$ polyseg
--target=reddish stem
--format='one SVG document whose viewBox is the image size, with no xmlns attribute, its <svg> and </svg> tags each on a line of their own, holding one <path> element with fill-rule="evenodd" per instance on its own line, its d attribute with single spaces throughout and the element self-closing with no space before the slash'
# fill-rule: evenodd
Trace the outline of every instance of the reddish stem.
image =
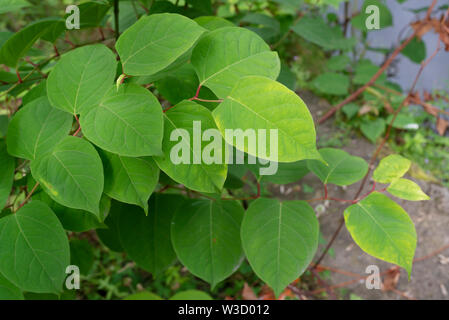
<svg viewBox="0 0 449 320">
<path fill-rule="evenodd" d="M 16 70 L 16 74 L 18 78 L 18 82 L 19 84 L 23 82 L 21 78 L 20 74 L 18 70 Z"/>
<path fill-rule="evenodd" d="M 32 195 L 35 191 L 39 185 L 39 182 L 36 182 L 36 183 L 32 189 L 30 193 L 29 192 L 25 199 L 19 207 L 14 211 L 16 212 L 24 206 L 31 197 Z"/>
</svg>

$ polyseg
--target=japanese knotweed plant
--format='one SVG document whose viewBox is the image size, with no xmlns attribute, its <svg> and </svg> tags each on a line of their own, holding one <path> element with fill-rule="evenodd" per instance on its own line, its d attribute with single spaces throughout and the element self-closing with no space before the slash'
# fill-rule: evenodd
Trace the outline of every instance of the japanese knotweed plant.
<svg viewBox="0 0 449 320">
<path fill-rule="evenodd" d="M 286 286 L 300 276 L 310 264 L 317 250 L 319 234 L 319 223 L 313 208 L 305 201 L 283 201 L 261 196 L 261 184 L 271 182 L 282 184 L 297 181 L 310 171 L 326 185 L 348 186 L 368 175 L 368 163 L 339 149 L 317 149 L 315 127 L 309 111 L 298 95 L 276 80 L 280 71 L 279 57 L 257 34 L 219 18 L 210 17 L 193 20 L 178 14 L 161 13 L 144 16 L 122 33 L 112 49 L 101 43 L 78 47 L 58 56 L 55 64 L 45 62 L 49 75 L 27 93 L 10 121 L 5 139 L 0 140 L 0 208 L 4 208 L 0 220 L 0 298 L 23 298 L 24 292 L 61 294 L 70 258 L 70 249 L 67 232 L 82 232 L 95 229 L 102 243 L 113 251 L 124 252 L 139 266 L 156 277 L 178 260 L 193 274 L 214 286 L 234 273 L 246 258 L 255 273 L 279 295 Z M 403 267 L 410 275 L 417 240 L 414 225 L 405 210 L 383 193 L 387 191 L 396 197 L 413 201 L 429 199 L 415 183 L 402 177 L 409 169 L 410 161 L 393 154 L 382 160 L 373 175 L 373 180 L 389 186 L 349 202 L 344 214 L 346 226 L 356 243 L 370 255 Z M 242 145 L 224 135 L 228 129 L 241 130 L 239 138 L 245 137 L 246 130 L 276 130 L 279 134 L 276 142 L 278 169 L 275 175 L 259 176 L 253 165 L 218 163 L 207 163 L 202 160 L 192 163 L 173 163 L 171 153 L 177 142 L 172 139 L 172 132 L 189 132 L 187 153 L 190 158 L 209 152 L 224 157 L 212 144 L 233 146 L 251 156 L 259 155 L 249 143 Z M 0 48 L 0 62 L 18 71 L 22 57 L 38 38 L 48 39 L 59 20 L 46 19 L 24 28 L 6 40 Z M 258 194 L 241 200 L 233 195 L 244 193 L 242 178 L 248 169 L 254 171 Z M 194 122 L 200 122 L 203 129 L 215 129 L 220 133 L 209 140 L 193 141 Z"/>
</svg>

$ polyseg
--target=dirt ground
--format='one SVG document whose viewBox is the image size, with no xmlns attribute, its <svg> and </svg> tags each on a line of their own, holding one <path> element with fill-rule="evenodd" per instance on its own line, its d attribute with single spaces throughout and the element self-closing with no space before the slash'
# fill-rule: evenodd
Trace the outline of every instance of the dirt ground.
<svg viewBox="0 0 449 320">
<path fill-rule="evenodd" d="M 364 299 L 407 299 L 403 294 L 411 298 L 420 299 L 440 299 L 449 300 L 449 248 L 429 258 L 414 263 L 411 279 L 409 282 L 405 270 L 401 269 L 395 292 L 391 290 L 366 289 L 365 279 L 345 287 L 352 293 Z M 415 258 L 419 259 L 427 256 L 445 245 L 449 244 L 449 190 L 437 184 L 421 181 L 408 177 L 418 183 L 427 194 L 431 197 L 430 201 L 415 202 L 396 200 L 408 212 L 415 224 L 418 236 L 418 241 Z M 381 273 L 394 266 L 365 254 L 355 243 L 344 226 L 333 246 L 334 257 L 327 255 L 321 264 L 362 275 L 368 275 L 365 271 L 368 265 L 377 265 Z M 336 229 L 343 214 L 345 206 L 335 202 L 329 203 L 316 202 L 312 204 L 319 213 L 321 230 L 325 239 L 329 240 Z M 309 174 L 299 184 L 305 183 L 314 189 L 314 193 L 291 192 L 292 189 L 298 190 L 298 185 L 292 184 L 282 187 L 273 185 L 271 191 L 282 199 L 309 199 L 323 196 L 322 184 L 317 178 Z M 343 148 L 351 154 L 359 156 L 368 161 L 376 146 L 356 134 L 352 134 Z M 306 92 L 301 92 L 300 95 L 309 107 L 315 119 L 324 113 L 330 106 L 327 102 Z M 344 189 L 334 186 L 329 186 L 329 194 L 336 198 L 352 199 L 360 184 L 356 184 Z M 319 137 L 332 137 L 338 130 L 331 119 L 317 128 Z M 332 286 L 355 278 L 332 272 L 331 280 L 328 284 Z M 371 180 L 365 187 L 364 193 L 368 191 L 372 184 Z M 382 281 L 390 281 L 394 278 L 384 276 Z"/>
</svg>

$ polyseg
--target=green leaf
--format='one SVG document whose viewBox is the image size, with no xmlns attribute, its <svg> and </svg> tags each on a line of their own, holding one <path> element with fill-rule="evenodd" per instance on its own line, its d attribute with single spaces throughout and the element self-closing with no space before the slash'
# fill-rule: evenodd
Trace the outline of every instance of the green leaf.
<svg viewBox="0 0 449 320">
<path fill-rule="evenodd" d="M 16 113 L 9 126 L 7 137 L 8 152 L 16 157 L 32 160 L 45 155 L 51 152 L 55 145 L 59 143 L 71 130 L 73 119 L 71 115 L 52 107 L 46 97 L 41 97 L 32 101 Z"/>
<path fill-rule="evenodd" d="M 280 63 L 279 58 L 276 52 L 271 52 L 269 46 L 258 36 L 254 33 L 244 28 L 230 27 L 215 30 L 202 37 L 193 50 L 191 61 L 199 78 L 201 85 L 209 88 L 220 98 L 226 97 L 239 79 L 245 76 L 256 75 L 265 76 L 271 79 L 276 79 L 280 71 Z"/>
<path fill-rule="evenodd" d="M 343 106 L 342 110 L 349 119 L 351 119 L 357 114 L 358 114 L 360 108 L 357 104 L 353 103 L 349 103 L 344 106 Z"/>
<path fill-rule="evenodd" d="M 168 66 L 190 49 L 204 31 L 198 24 L 186 17 L 176 14 L 165 13 L 161 14 L 154 14 L 142 17 L 122 34 L 116 44 L 117 51 L 121 59 L 124 73 L 135 76 L 142 75 L 151 75 L 162 70 Z"/>
<path fill-rule="evenodd" d="M 326 63 L 326 66 L 329 70 L 334 71 L 341 71 L 345 69 L 347 65 L 351 62 L 351 60 L 348 56 L 344 55 L 339 55 L 331 57 Z"/>
<path fill-rule="evenodd" d="M 355 242 L 367 253 L 375 257 L 391 263 L 393 263 L 405 268 L 410 276 L 415 251 L 416 247 L 417 237 L 413 222 L 404 210 L 392 200 L 386 196 L 377 192 L 374 192 L 359 202 L 347 208 L 344 213 L 344 216 L 347 228 Z"/>
<path fill-rule="evenodd" d="M 31 4 L 24 0 L 0 0 L 0 14 L 1 14 L 13 11 L 17 11 L 21 8 L 31 6 L 29 5 Z"/>
<path fill-rule="evenodd" d="M 346 75 L 335 73 L 322 73 L 312 81 L 312 85 L 319 91 L 322 93 L 334 95 L 344 95 L 348 94 L 349 84 L 349 79 Z"/>
<path fill-rule="evenodd" d="M 58 62 L 50 74 L 47 80 L 47 90 L 48 98 L 53 107 L 63 110 L 72 114 L 86 113 L 99 104 L 103 96 L 110 88 L 113 82 L 116 71 L 116 62 L 115 57 L 111 50 L 102 44 L 95 44 L 81 47 L 64 54 Z"/>
<path fill-rule="evenodd" d="M 226 142 L 251 155 L 264 159 L 282 162 L 292 162 L 305 159 L 319 159 L 320 156 L 316 149 L 316 134 L 312 117 L 304 102 L 298 95 L 281 84 L 268 78 L 257 76 L 249 76 L 240 79 L 226 98 L 213 112 L 213 116 L 218 127 L 225 138 Z M 266 149 L 270 154 L 257 154 L 257 143 L 242 143 L 230 136 L 226 137 L 225 129 L 240 129 L 244 132 L 249 129 L 257 134 L 259 129 L 266 129 L 266 141 L 260 141 L 266 144 Z M 271 129 L 277 130 L 278 140 L 271 144 Z M 244 133 L 239 133 L 239 138 L 243 138 Z M 277 147 L 277 158 L 274 153 Z"/>
<path fill-rule="evenodd" d="M 188 188 L 196 191 L 213 193 L 222 189 L 227 175 L 227 168 L 225 156 L 225 145 L 222 137 L 218 134 L 212 138 L 211 142 L 201 140 L 203 132 L 208 129 L 213 129 L 217 130 L 210 111 L 194 102 L 188 101 L 183 101 L 164 113 L 165 122 L 164 129 L 164 139 L 162 147 L 164 157 L 153 157 L 160 169 L 166 173 L 169 177 L 178 182 L 183 184 Z M 207 163 L 204 158 L 207 157 L 214 151 L 217 163 Z M 199 126 L 196 134 L 194 123 L 195 121 Z M 199 135 L 199 141 L 194 140 L 196 135 Z"/>
<path fill-rule="evenodd" d="M 218 283 L 226 278 L 236 271 L 243 259 L 243 252 L 239 234 L 241 222 L 245 211 L 237 201 L 230 201 L 192 200 L 185 203 L 181 209 L 176 212 L 172 222 L 171 233 L 172 243 L 179 260 L 186 266 L 191 273 L 200 278 L 210 283 L 213 288 Z"/>
<path fill-rule="evenodd" d="M 0 274 L 0 299 L 3 300 L 24 300 L 24 298 L 23 294 L 20 289 L 13 284 Z"/>
<path fill-rule="evenodd" d="M 69 243 L 70 245 L 70 261 L 71 265 L 79 266 L 78 267 L 82 275 L 88 275 L 93 266 L 95 259 L 93 248 L 89 241 L 85 239 L 71 239 Z"/>
<path fill-rule="evenodd" d="M 53 25 L 61 21 L 58 19 L 43 19 L 30 24 L 7 39 L 4 44 L 0 48 L 0 64 L 4 64 L 15 69 L 17 65 L 20 58 L 27 53 L 27 52 L 38 39 Z"/>
<path fill-rule="evenodd" d="M 22 290 L 40 293 L 58 293 L 62 291 L 62 285 L 66 275 L 65 271 L 70 262 L 70 256 L 68 239 L 59 221 L 49 207 L 40 201 L 33 201 L 22 208 L 14 214 L 9 215 L 0 219 L 0 272 L 11 282 Z"/>
<path fill-rule="evenodd" d="M 174 295 L 169 299 L 171 300 L 213 300 L 210 296 L 210 295 L 202 291 L 196 290 L 188 290 L 180 292 L 179 292 Z"/>
<path fill-rule="evenodd" d="M 155 294 L 151 292 L 146 291 L 142 291 L 128 296 L 123 300 L 163 300 L 162 298 Z"/>
<path fill-rule="evenodd" d="M 353 84 L 363 85 L 370 81 L 373 76 L 378 72 L 380 68 L 369 60 L 362 60 L 358 62 L 358 63 L 355 70 L 355 74 L 353 80 Z M 384 73 L 377 79 L 375 83 L 377 84 L 381 84 L 385 82 L 386 80 L 386 74 Z"/>
<path fill-rule="evenodd" d="M 163 135 L 163 122 L 162 109 L 156 97 L 149 91 L 135 84 L 126 84 L 121 86 L 118 91 L 111 85 L 109 90 L 96 107 L 87 113 L 83 113 L 80 118 L 80 123 L 84 134 L 87 139 L 104 150 L 123 156 L 134 157 L 157 155 L 161 155 L 161 147 Z"/>
<path fill-rule="evenodd" d="M 103 151 L 100 152 L 103 162 L 105 177 L 104 192 L 112 198 L 122 202 L 138 205 L 143 208 L 146 214 L 148 214 L 148 201 L 157 184 L 159 177 L 159 169 L 152 158 L 148 157 L 140 158 L 136 158 L 124 157 Z"/>
<path fill-rule="evenodd" d="M 331 28 L 322 18 L 314 17 L 306 17 L 301 18 L 298 23 L 291 27 L 294 32 L 305 39 L 327 50 L 333 50 L 337 49 L 344 50 L 350 50 L 356 43 L 355 38 L 345 38 L 342 33 L 341 29 L 338 27 Z"/>
<path fill-rule="evenodd" d="M 202 17 L 195 18 L 194 21 L 196 22 L 202 27 L 210 31 L 212 31 L 220 28 L 229 27 L 235 27 L 235 25 L 230 21 L 220 17 L 214 16 L 200 16 Z"/>
<path fill-rule="evenodd" d="M 85 140 L 75 137 L 68 136 L 55 146 L 51 154 L 45 156 L 37 159 L 31 162 L 31 171 L 34 178 L 41 184 L 43 188 L 52 199 L 61 204 L 70 208 L 86 210 L 93 213 L 100 219 L 99 203 L 103 189 L 104 178 L 103 175 L 103 168 L 100 157 L 94 147 Z"/>
<path fill-rule="evenodd" d="M 164 270 L 172 264 L 176 259 L 176 255 L 173 249 L 170 238 L 170 228 L 173 215 L 184 202 L 184 197 L 177 195 L 153 195 L 150 200 L 150 209 L 147 217 L 139 207 L 116 203 L 113 207 L 111 214 L 118 214 L 118 234 L 123 248 L 130 258 L 138 264 L 142 268 L 151 273 L 156 277 L 162 274 Z"/>
<path fill-rule="evenodd" d="M 411 201 L 415 201 L 430 200 L 429 196 L 425 194 L 417 184 L 411 180 L 400 178 L 392 183 L 387 189 L 391 194 L 399 198 Z"/>
<path fill-rule="evenodd" d="M 414 37 L 406 46 L 401 52 L 401 53 L 415 63 L 421 63 L 427 56 L 426 46 L 424 42 L 420 39 L 417 38 L 419 37 Z"/>
<path fill-rule="evenodd" d="M 242 224 L 241 231 L 242 244 L 247 258 L 254 272 L 274 290 L 277 297 L 287 285 L 297 278 L 304 272 L 311 261 L 317 249 L 319 234 L 319 225 L 313 209 L 304 201 L 287 201 L 282 203 L 275 199 L 266 199 L 262 198 L 252 202 L 245 214 Z"/>
<path fill-rule="evenodd" d="M 10 156 L 7 152 L 6 146 L 3 141 L 0 140 L 0 169 L 1 167 L 0 174 L 0 208 L 3 209 L 9 197 L 13 185 L 14 177 L 15 166 L 15 162 L 14 158 Z"/>
<path fill-rule="evenodd" d="M 326 165 L 319 161 L 313 160 L 307 160 L 308 168 L 325 184 L 329 183 L 341 186 L 350 185 L 362 179 L 368 171 L 368 165 L 365 160 L 359 157 L 353 156 L 343 150 L 331 148 L 323 148 L 319 150 L 321 155 L 328 165 Z"/>
<path fill-rule="evenodd" d="M 411 161 L 397 154 L 393 154 L 386 157 L 381 160 L 378 166 L 373 173 L 373 178 L 376 182 L 383 183 L 390 183 L 402 177 L 409 170 L 411 165 Z"/>
<path fill-rule="evenodd" d="M 381 118 L 375 118 L 377 119 L 370 121 L 372 120 L 363 121 L 360 127 L 360 128 L 362 132 L 371 142 L 375 143 L 378 138 L 385 132 L 386 126 L 385 120 Z"/>
</svg>

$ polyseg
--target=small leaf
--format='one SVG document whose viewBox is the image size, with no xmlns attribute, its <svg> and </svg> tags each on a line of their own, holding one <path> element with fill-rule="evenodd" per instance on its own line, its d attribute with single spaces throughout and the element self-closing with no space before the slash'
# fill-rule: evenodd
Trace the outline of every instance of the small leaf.
<svg viewBox="0 0 449 320">
<path fill-rule="evenodd" d="M 151 75 L 162 70 L 168 66 L 190 49 L 204 31 L 204 29 L 188 18 L 178 14 L 162 13 L 164 14 L 154 14 L 142 17 L 122 34 L 116 44 L 117 51 L 121 59 L 124 73 L 135 76 L 142 75 Z"/>
<path fill-rule="evenodd" d="M 254 76 L 248 76 L 237 81 L 234 88 L 224 100 L 213 112 L 213 116 L 220 131 L 228 144 L 233 145 L 238 149 L 259 158 L 282 162 L 292 162 L 305 159 L 321 159 L 316 149 L 316 133 L 312 117 L 305 104 L 298 95 L 281 84 L 266 77 Z M 266 154 L 258 154 L 257 147 L 258 143 L 242 143 L 238 141 L 244 136 L 247 129 L 254 133 L 256 140 L 261 139 L 258 129 L 266 129 L 265 141 L 259 141 L 266 144 Z M 226 129 L 232 129 L 239 139 L 234 139 L 234 136 L 226 135 Z M 271 130 L 276 130 L 278 139 L 272 143 Z M 244 132 L 238 134 L 240 128 Z"/>
<path fill-rule="evenodd" d="M 328 165 L 326 165 L 319 161 L 313 160 L 308 160 L 307 163 L 310 170 L 316 174 L 323 184 L 327 184 L 329 183 L 341 186 L 350 185 L 362 179 L 368 171 L 368 165 L 365 160 L 359 157 L 353 156 L 343 150 L 331 148 L 324 148 L 319 150 L 321 155 Z"/>
<path fill-rule="evenodd" d="M 286 184 L 290 183 L 295 182 L 303 178 L 306 174 L 310 172 L 308 168 L 306 159 L 299 161 L 288 163 L 278 163 L 278 167 L 277 172 L 273 175 L 265 175 L 261 176 L 261 181 L 266 181 L 271 182 L 277 184 Z"/>
<path fill-rule="evenodd" d="M 400 178 L 392 183 L 387 189 L 391 194 L 399 198 L 411 201 L 415 201 L 430 200 L 429 196 L 425 194 L 417 184 L 411 180 Z"/>
<path fill-rule="evenodd" d="M 213 137 L 211 142 L 203 141 L 202 137 L 202 133 L 209 129 L 217 130 L 210 111 L 194 102 L 188 101 L 183 101 L 169 110 L 164 114 L 165 122 L 164 135 L 164 139 L 162 148 L 164 157 L 153 157 L 160 169 L 166 173 L 169 177 L 178 182 L 183 184 L 188 188 L 196 191 L 212 193 L 222 189 L 227 175 L 227 166 L 225 162 L 225 145 L 219 133 Z M 214 160 L 219 163 L 206 163 L 205 156 L 209 156 L 212 151 L 208 154 L 207 150 L 216 145 L 218 148 L 213 148 L 214 156 Z M 172 138 L 173 134 L 177 137 Z"/>
<path fill-rule="evenodd" d="M 210 296 L 210 295 L 202 291 L 196 290 L 188 290 L 180 292 L 179 292 L 174 295 L 169 299 L 171 300 L 213 300 Z"/>
<path fill-rule="evenodd" d="M 347 228 L 355 242 L 367 253 L 375 257 L 388 262 L 396 264 L 406 269 L 410 277 L 414 255 L 416 247 L 417 237 L 413 222 L 404 210 L 392 200 L 386 196 L 377 192 L 374 192 L 359 202 L 347 208 L 344 213 L 344 216 Z"/>
<path fill-rule="evenodd" d="M 349 83 L 349 79 L 346 75 L 335 73 L 322 73 L 312 81 L 312 85 L 318 90 L 322 93 L 334 95 L 345 95 L 348 93 Z"/>
<path fill-rule="evenodd" d="M 81 47 L 73 50 L 63 55 L 51 72 L 47 80 L 47 90 L 48 98 L 53 107 L 57 108 L 72 114 L 86 113 L 98 105 L 103 96 L 110 88 L 113 82 L 116 71 L 116 60 L 114 55 L 111 50 L 102 44 L 95 44 Z"/>
<path fill-rule="evenodd" d="M 65 271 L 70 262 L 70 256 L 68 239 L 59 221 L 49 207 L 40 201 L 33 201 L 22 208 L 14 214 L 9 215 L 0 219 L 0 272 L 11 282 L 22 290 L 40 293 L 58 293 L 62 291 L 62 285 L 66 276 Z"/>
<path fill-rule="evenodd" d="M 122 156 L 137 157 L 156 155 L 160 155 L 163 135 L 163 122 L 162 109 L 156 97 L 149 91 L 135 84 L 123 84 L 117 92 L 115 87 L 110 85 L 109 90 L 96 107 L 89 112 L 81 114 L 80 121 L 82 130 L 86 138 L 93 143 L 103 149 Z"/>
<path fill-rule="evenodd" d="M 110 197 L 119 201 L 140 206 L 148 215 L 148 201 L 157 184 L 159 177 L 159 169 L 151 157 L 137 158 L 124 157 L 119 155 L 112 154 L 103 150 L 100 154 L 103 160 L 105 176 L 104 192 Z"/>
<path fill-rule="evenodd" d="M 31 162 L 31 171 L 35 179 L 39 182 L 50 197 L 57 202 L 65 206 L 76 209 L 83 209 L 93 213 L 100 219 L 99 203 L 103 189 L 104 178 L 103 177 L 103 168 L 100 157 L 93 146 L 86 141 L 79 138 L 68 136 L 55 146 L 51 154 L 45 156 L 37 159 Z"/>
<path fill-rule="evenodd" d="M 298 23 L 291 27 L 294 32 L 308 41 L 309 41 L 320 46 L 326 50 L 332 50 L 336 49 L 347 50 L 351 49 L 356 43 L 355 38 L 345 38 L 340 28 L 336 27 L 333 28 L 326 23 L 322 18 L 305 16 L 301 18 Z"/>
<path fill-rule="evenodd" d="M 20 109 L 13 118 L 9 126 L 7 138 L 8 152 L 16 157 L 32 160 L 39 156 L 43 156 L 51 152 L 55 145 L 59 143 L 71 130 L 73 119 L 71 115 L 52 107 L 46 97 L 39 97 Z"/>
<path fill-rule="evenodd" d="M 240 204 L 234 201 L 191 200 L 183 205 L 181 209 L 176 212 L 172 222 L 171 233 L 172 243 L 179 260 L 186 266 L 191 273 L 210 283 L 213 288 L 218 283 L 226 278 L 236 271 L 243 259 L 243 253 L 239 233 L 244 211 Z"/>
<path fill-rule="evenodd" d="M 381 160 L 378 166 L 373 173 L 373 178 L 376 182 L 385 183 L 390 183 L 402 177 L 409 170 L 411 165 L 411 161 L 397 154 L 393 154 L 386 157 Z"/>
<path fill-rule="evenodd" d="M 13 185 L 15 168 L 15 162 L 14 158 L 7 153 L 6 146 L 3 141 L 0 140 L 0 168 L 1 166 L 0 175 L 0 208 L 3 209 L 9 197 Z"/>
<path fill-rule="evenodd" d="M 384 119 L 380 118 L 376 118 L 376 119 L 371 121 L 369 120 L 363 121 L 360 127 L 360 128 L 362 132 L 371 142 L 375 143 L 378 138 L 385 132 L 386 124 Z"/>
<path fill-rule="evenodd" d="M 411 60 L 412 62 L 417 63 L 421 63 L 427 56 L 426 46 L 423 40 L 419 39 L 418 37 L 414 37 L 406 46 L 401 52 L 401 54 L 402 54 Z"/>
<path fill-rule="evenodd" d="M 326 63 L 326 66 L 329 70 L 334 71 L 341 71 L 345 69 L 347 65 L 351 62 L 351 60 L 348 56 L 344 55 L 339 55 L 331 57 Z"/>
<path fill-rule="evenodd" d="M 280 62 L 277 53 L 271 52 L 269 46 L 258 36 L 254 33 L 244 28 L 230 27 L 215 30 L 202 37 L 193 50 L 191 61 L 199 78 L 201 85 L 209 88 L 220 98 L 225 98 L 233 88 L 235 83 L 241 78 L 245 76 L 255 75 L 264 76 L 274 80 L 278 77 L 280 69 Z"/>
<path fill-rule="evenodd" d="M 319 225 L 313 209 L 304 201 L 287 201 L 282 203 L 275 199 L 261 199 L 253 201 L 245 214 L 242 224 L 241 231 L 242 244 L 248 260 L 255 273 L 272 288 L 278 297 L 287 285 L 296 279 L 304 272 L 311 261 L 317 249 L 319 234 Z"/>
</svg>

